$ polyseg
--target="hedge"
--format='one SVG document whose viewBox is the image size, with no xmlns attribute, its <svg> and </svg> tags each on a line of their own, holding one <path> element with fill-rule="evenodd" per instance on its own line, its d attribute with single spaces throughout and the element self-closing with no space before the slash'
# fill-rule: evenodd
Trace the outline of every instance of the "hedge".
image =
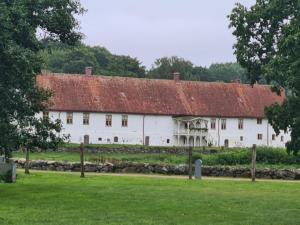
<svg viewBox="0 0 300 225">
<path fill-rule="evenodd" d="M 251 155 L 252 157 L 251 149 L 245 149 L 243 150 L 239 150 L 229 151 L 218 154 L 211 155 L 199 154 L 193 154 L 193 160 L 201 159 L 205 165 L 236 165 L 251 164 Z M 257 163 L 274 164 L 299 164 L 300 168 L 300 155 L 295 156 L 295 155 L 288 155 L 285 149 L 280 149 L 263 147 L 259 147 L 257 150 Z"/>
</svg>

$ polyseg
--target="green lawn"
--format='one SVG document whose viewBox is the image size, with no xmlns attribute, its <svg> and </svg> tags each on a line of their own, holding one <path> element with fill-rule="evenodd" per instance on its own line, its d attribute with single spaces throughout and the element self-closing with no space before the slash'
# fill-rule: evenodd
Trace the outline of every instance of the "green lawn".
<svg viewBox="0 0 300 225">
<path fill-rule="evenodd" d="M 171 164 L 175 165 L 187 163 L 187 156 L 183 155 L 165 154 L 133 154 L 117 153 L 109 154 L 85 153 L 85 160 L 92 162 L 119 161 L 123 161 L 141 163 L 160 163 Z M 38 152 L 30 153 L 30 160 L 49 160 L 58 161 L 77 162 L 80 160 L 79 153 L 63 152 L 47 152 Z M 215 163 L 215 158 L 221 156 L 221 154 L 214 155 L 201 155 L 204 165 L 232 166 L 248 167 L 249 163 L 238 164 L 234 165 L 230 164 L 229 165 L 224 162 L 224 164 L 219 163 Z M 257 168 L 265 168 L 284 169 L 293 168 L 300 169 L 300 164 L 274 163 L 263 163 L 257 162 Z M 25 154 L 21 152 L 15 152 L 13 155 L 14 158 L 25 158 Z M 225 153 L 221 153 L 224 155 Z"/>
<path fill-rule="evenodd" d="M 109 224 L 123 225 L 146 224 L 161 224 L 165 225 L 186 224 L 196 225 L 200 224 L 237 225 L 261 225 L 265 224 L 292 225 L 300 224 L 300 182 L 259 182 L 253 183 L 246 181 L 225 181 L 215 180 L 191 181 L 180 179 L 170 179 L 139 177 L 91 176 L 80 180 L 78 173 L 72 174 L 38 173 L 34 172 L 29 176 L 19 174 L 17 184 L 0 184 L 0 225 L 40 225 L 45 224 L 52 225 L 86 225 Z"/>
</svg>

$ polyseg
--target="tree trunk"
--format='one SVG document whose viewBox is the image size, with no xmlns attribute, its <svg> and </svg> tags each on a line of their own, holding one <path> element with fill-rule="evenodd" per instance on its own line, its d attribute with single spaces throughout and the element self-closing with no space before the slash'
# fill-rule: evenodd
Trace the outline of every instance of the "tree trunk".
<svg viewBox="0 0 300 225">
<path fill-rule="evenodd" d="M 27 148 L 25 148 L 26 154 L 26 160 L 24 168 L 25 166 L 25 174 L 29 174 L 29 149 Z"/>
</svg>

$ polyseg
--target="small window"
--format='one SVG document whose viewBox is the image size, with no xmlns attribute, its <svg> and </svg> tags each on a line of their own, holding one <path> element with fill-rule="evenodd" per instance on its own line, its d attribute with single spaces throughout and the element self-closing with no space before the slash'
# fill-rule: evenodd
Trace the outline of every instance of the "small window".
<svg viewBox="0 0 300 225">
<path fill-rule="evenodd" d="M 122 127 L 128 127 L 128 115 L 122 115 Z"/>
<path fill-rule="evenodd" d="M 281 142 L 284 142 L 284 136 L 281 136 Z"/>
<path fill-rule="evenodd" d="M 263 138 L 263 134 L 258 134 L 257 138 L 259 139 L 257 140 L 262 140 Z"/>
<path fill-rule="evenodd" d="M 44 111 L 43 114 L 43 118 L 44 120 L 49 119 L 49 112 L 48 111 Z"/>
<path fill-rule="evenodd" d="M 102 140 L 101 136 L 99 139 L 98 137 L 98 141 L 102 141 Z"/>
<path fill-rule="evenodd" d="M 243 141 L 243 136 L 240 136 L 240 141 Z"/>
<path fill-rule="evenodd" d="M 212 130 L 216 129 L 216 119 L 211 119 L 211 128 Z"/>
<path fill-rule="evenodd" d="M 116 137 L 118 136 L 114 137 L 114 142 L 117 143 L 118 141 L 118 137 Z"/>
<path fill-rule="evenodd" d="M 257 118 L 257 124 L 262 124 L 262 119 L 261 118 Z"/>
<path fill-rule="evenodd" d="M 276 135 L 274 134 L 272 134 L 272 139 L 273 141 L 276 140 Z"/>
<path fill-rule="evenodd" d="M 170 143 L 170 139 L 167 139 L 167 143 L 169 144 Z"/>
<path fill-rule="evenodd" d="M 221 122 L 221 128 L 222 130 L 226 130 L 226 119 L 222 119 Z"/>
<path fill-rule="evenodd" d="M 89 125 L 89 113 L 83 113 L 83 125 Z"/>
<path fill-rule="evenodd" d="M 244 125 L 243 120 L 244 119 L 239 119 L 238 122 L 238 129 L 241 130 L 244 128 L 243 123 Z"/>
<path fill-rule="evenodd" d="M 73 124 L 73 113 L 68 112 L 67 115 L 67 121 L 66 119 L 67 124 Z"/>
<path fill-rule="evenodd" d="M 106 115 L 106 127 L 111 127 L 112 125 L 112 115 Z"/>
</svg>

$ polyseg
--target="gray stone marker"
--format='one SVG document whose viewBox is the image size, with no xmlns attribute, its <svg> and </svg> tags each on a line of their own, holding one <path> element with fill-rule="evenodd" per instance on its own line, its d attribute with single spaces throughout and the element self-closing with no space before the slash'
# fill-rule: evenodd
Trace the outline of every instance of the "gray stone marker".
<svg viewBox="0 0 300 225">
<path fill-rule="evenodd" d="M 8 162 L 6 162 L 4 158 L 1 157 L 0 160 L 0 174 L 1 176 L 6 174 L 7 172 L 11 172 L 11 176 L 12 176 L 11 180 L 14 184 L 16 181 L 16 164 L 11 160 Z"/>
<path fill-rule="evenodd" d="M 202 177 L 202 170 L 201 172 L 202 164 L 202 160 L 199 159 L 195 161 L 195 179 L 201 179 Z"/>
</svg>

